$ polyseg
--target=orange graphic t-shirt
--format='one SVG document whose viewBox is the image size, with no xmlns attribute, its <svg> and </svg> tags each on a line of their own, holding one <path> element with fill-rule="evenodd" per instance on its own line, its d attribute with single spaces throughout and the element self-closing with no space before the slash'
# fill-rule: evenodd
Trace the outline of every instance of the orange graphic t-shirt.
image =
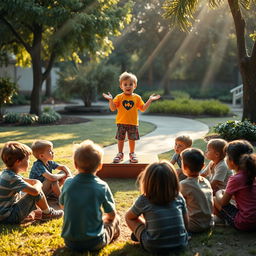
<svg viewBox="0 0 256 256">
<path fill-rule="evenodd" d="M 123 124 L 134 125 L 138 126 L 139 125 L 138 116 L 138 110 L 142 110 L 143 105 L 145 104 L 144 102 L 139 95 L 135 94 L 131 95 L 126 95 L 123 93 L 116 95 L 116 96 L 113 100 L 114 104 L 116 105 L 117 109 L 116 123 L 119 124 Z"/>
</svg>

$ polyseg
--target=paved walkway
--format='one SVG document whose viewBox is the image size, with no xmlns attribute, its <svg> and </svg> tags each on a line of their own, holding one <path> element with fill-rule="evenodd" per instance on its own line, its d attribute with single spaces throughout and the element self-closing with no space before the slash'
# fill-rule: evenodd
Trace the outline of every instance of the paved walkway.
<svg viewBox="0 0 256 256">
<path fill-rule="evenodd" d="M 190 119 L 184 118 L 164 116 L 150 115 L 146 115 L 140 114 L 140 121 L 144 121 L 152 123 L 156 125 L 156 129 L 152 132 L 140 138 L 140 140 L 136 142 L 136 152 L 138 155 L 145 154 L 158 154 L 166 152 L 173 149 L 175 137 L 182 135 L 189 135 L 193 140 L 200 138 L 205 135 L 208 131 L 208 126 L 198 121 Z M 104 155 L 112 155 L 114 156 L 117 152 L 117 146 L 116 144 L 104 148 Z M 112 118 L 114 123 L 115 115 L 107 115 L 103 116 L 86 116 L 86 118 Z M 129 149 L 128 142 L 126 142 L 124 150 L 125 154 L 128 155 Z M 113 136 L 114 136 L 116 131 L 113 131 Z M 126 155 L 125 161 L 127 157 Z"/>
<path fill-rule="evenodd" d="M 152 123 L 156 125 L 156 129 L 152 132 L 144 136 L 138 141 L 136 143 L 136 152 L 138 155 L 142 154 L 158 154 L 166 152 L 173 149 L 175 137 L 182 135 L 188 135 L 194 140 L 200 138 L 205 135 L 208 131 L 208 126 L 198 121 L 191 119 L 175 117 L 164 116 L 154 115 L 146 115 L 140 114 L 140 121 L 144 121 Z M 91 119 L 96 119 L 94 118 L 103 119 L 107 118 L 115 120 L 115 115 L 81 115 L 81 117 L 85 117 Z M 104 148 L 105 155 L 109 155 L 114 156 L 117 152 L 117 145 L 116 144 Z M 29 112 L 29 106 L 19 106 L 17 107 L 13 107 L 7 108 L 7 111 L 20 112 Z M 58 104 L 53 106 L 56 111 L 62 109 L 66 104 Z M 124 151 L 127 157 L 129 150 L 127 141 L 125 145 Z M 117 130 L 113 130 L 113 137 L 115 134 Z"/>
</svg>

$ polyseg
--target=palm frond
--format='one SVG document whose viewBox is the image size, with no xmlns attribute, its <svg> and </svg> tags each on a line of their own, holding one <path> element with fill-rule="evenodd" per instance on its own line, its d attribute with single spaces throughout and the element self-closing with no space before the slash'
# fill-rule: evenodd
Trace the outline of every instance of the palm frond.
<svg viewBox="0 0 256 256">
<path fill-rule="evenodd" d="M 239 5 L 245 9 L 249 9 L 252 2 L 256 2 L 255 0 L 239 0 Z"/>
<path fill-rule="evenodd" d="M 209 0 L 209 4 L 211 8 L 212 6 L 212 8 L 220 6 L 224 1 L 225 0 Z"/>
<path fill-rule="evenodd" d="M 193 16 L 196 9 L 198 5 L 198 0 L 166 0 L 163 5 L 163 8 L 165 11 L 163 16 L 168 19 L 174 24 L 178 24 L 180 26 L 182 30 L 187 31 L 190 26 L 192 25 L 191 21 L 193 20 Z"/>
</svg>

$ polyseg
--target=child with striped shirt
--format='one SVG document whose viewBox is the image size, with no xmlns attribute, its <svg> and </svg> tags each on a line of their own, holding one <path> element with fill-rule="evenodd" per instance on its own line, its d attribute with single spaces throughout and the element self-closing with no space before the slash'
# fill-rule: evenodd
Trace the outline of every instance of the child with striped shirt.
<svg viewBox="0 0 256 256">
<path fill-rule="evenodd" d="M 133 205 L 126 214 L 126 220 L 128 227 L 133 231 L 131 238 L 140 242 L 140 243 L 145 250 L 151 253 L 160 253 L 164 254 L 170 252 L 183 250 L 187 246 L 188 240 L 188 235 L 186 229 L 188 218 L 185 200 L 179 192 L 179 184 L 177 175 L 175 169 L 172 164 L 171 164 L 166 161 L 158 163 L 154 163 L 150 165 L 140 174 L 139 179 L 141 194 Z"/>
</svg>

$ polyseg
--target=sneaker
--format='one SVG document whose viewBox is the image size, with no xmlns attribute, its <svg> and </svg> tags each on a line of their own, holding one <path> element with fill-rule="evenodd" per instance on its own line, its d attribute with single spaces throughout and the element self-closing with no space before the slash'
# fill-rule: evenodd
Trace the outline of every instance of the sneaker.
<svg viewBox="0 0 256 256">
<path fill-rule="evenodd" d="M 130 160 L 130 162 L 133 163 L 138 163 L 138 159 L 135 153 L 131 153 L 129 154 Z"/>
<path fill-rule="evenodd" d="M 42 213 L 42 220 L 58 219 L 62 217 L 64 213 L 63 210 L 56 210 L 50 207 L 49 209 L 50 211 L 48 214 L 44 213 Z"/>
<path fill-rule="evenodd" d="M 123 161 L 124 154 L 121 152 L 119 152 L 115 157 L 113 160 L 113 163 L 121 163 L 119 162 Z"/>
</svg>

